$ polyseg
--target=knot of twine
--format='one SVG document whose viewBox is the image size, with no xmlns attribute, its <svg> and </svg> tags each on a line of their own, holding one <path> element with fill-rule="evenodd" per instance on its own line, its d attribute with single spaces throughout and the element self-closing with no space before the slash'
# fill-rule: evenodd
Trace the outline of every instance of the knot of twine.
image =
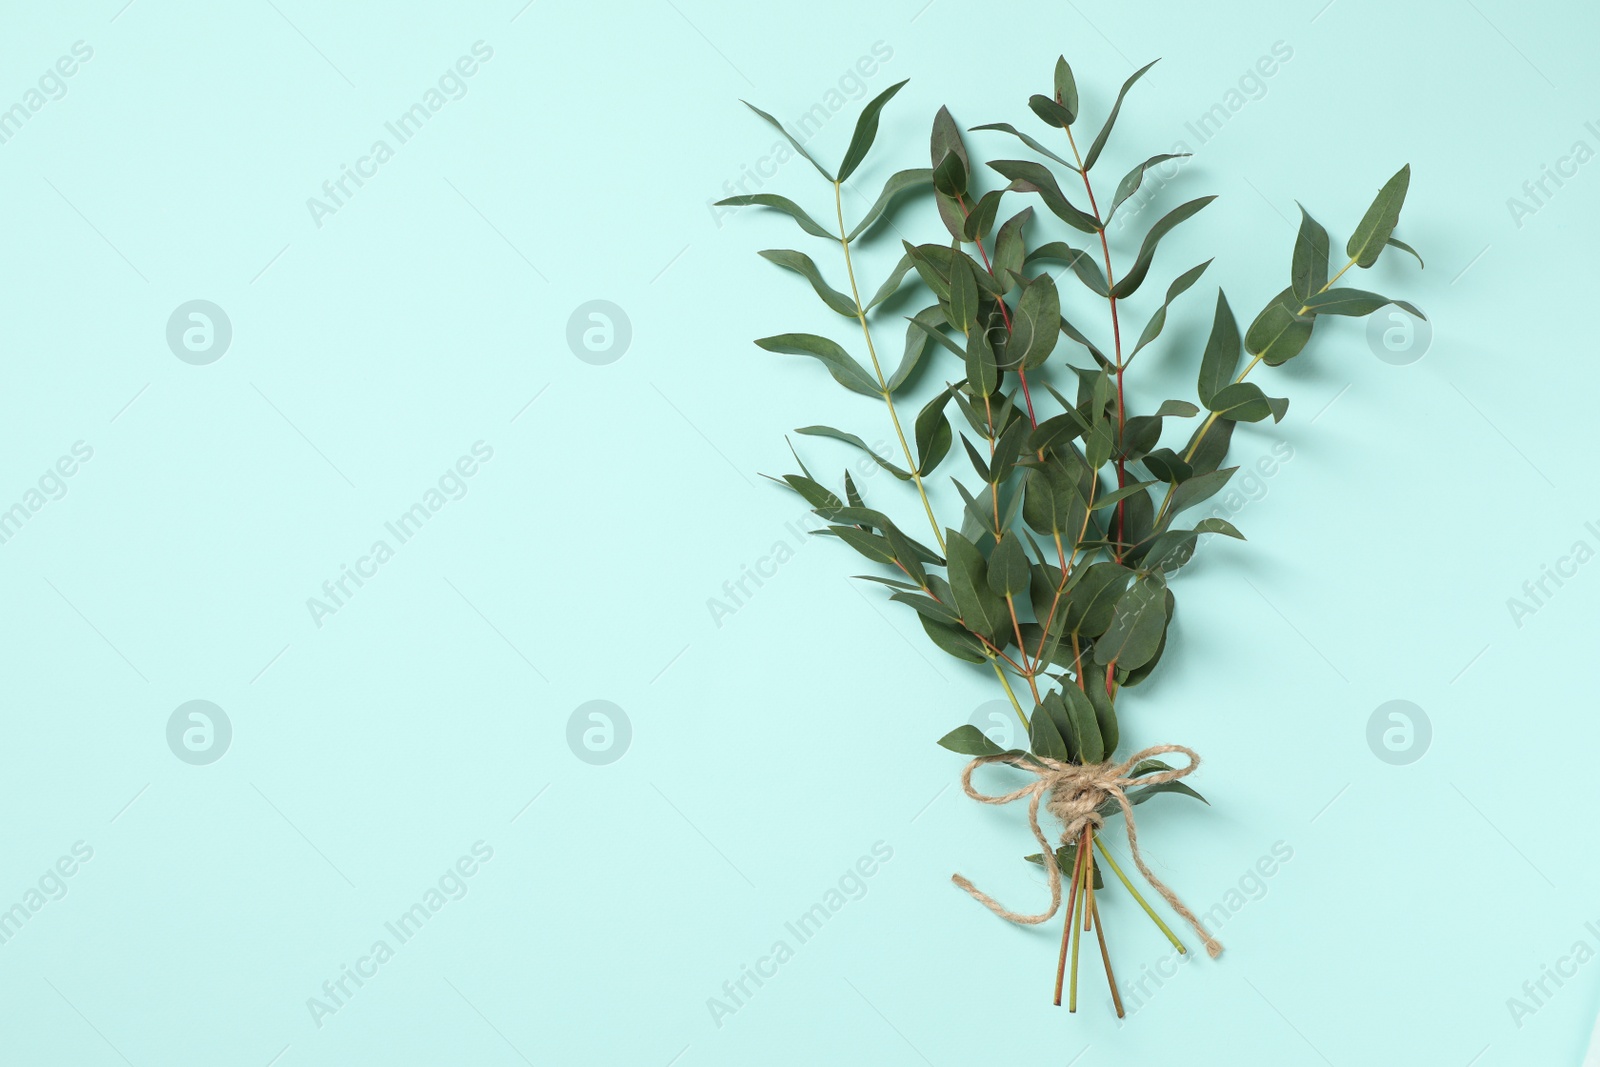
<svg viewBox="0 0 1600 1067">
<path fill-rule="evenodd" d="M 954 882 L 997 915 L 1013 923 L 1031 925 L 1046 922 L 1058 911 L 1062 901 L 1061 875 L 1055 854 L 1038 822 L 1041 802 L 1063 823 L 1062 844 L 1078 840 L 1084 832 L 1100 828 L 1104 821 L 1098 810 L 1107 798 L 1114 799 L 1122 809 L 1131 855 L 1141 875 L 1200 936 L 1210 957 L 1219 957 L 1222 947 L 1189 909 L 1146 865 L 1138 847 L 1135 821 L 1126 788 L 1135 785 L 1156 785 L 1185 778 L 1197 768 L 1201 759 L 1192 749 L 1176 745 L 1158 745 L 1142 750 L 1121 763 L 1074 764 L 1029 754 L 1012 752 L 975 757 L 965 768 L 960 779 L 967 797 L 986 804 L 1005 805 L 1027 796 L 1029 826 L 1041 847 L 1051 895 L 1049 910 L 1033 915 L 1009 911 L 960 874 L 951 875 Z M 1032 783 L 1004 795 L 987 795 L 972 788 L 972 774 L 980 766 L 992 763 L 1006 763 L 1037 775 Z M 1175 752 L 1187 757 L 1189 765 L 1132 778 L 1127 773 L 1144 760 Z"/>
</svg>

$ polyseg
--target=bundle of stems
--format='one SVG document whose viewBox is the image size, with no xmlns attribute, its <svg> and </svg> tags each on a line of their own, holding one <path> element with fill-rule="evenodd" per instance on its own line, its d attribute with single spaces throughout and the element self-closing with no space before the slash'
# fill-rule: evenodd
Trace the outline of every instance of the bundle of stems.
<svg viewBox="0 0 1600 1067">
<path fill-rule="evenodd" d="M 808 253 L 771 248 L 760 255 L 804 279 L 825 306 L 858 328 L 865 364 L 828 336 L 785 332 L 755 342 L 767 351 L 815 359 L 842 387 L 883 404 L 899 453 L 885 457 L 854 432 L 820 424 L 795 432 L 843 442 L 914 491 L 932 538 L 921 542 L 865 499 L 848 468 L 836 493 L 806 468 L 773 480 L 799 494 L 827 524 L 815 533 L 840 540 L 874 564 L 878 573 L 861 575 L 913 610 L 931 642 L 948 655 L 992 672 L 1022 725 L 1029 747 L 1006 750 L 973 724 L 948 732 L 939 744 L 972 758 L 963 781 L 969 796 L 994 804 L 1031 796 L 1033 832 L 1040 800 L 1068 820 L 1061 847 L 1028 858 L 1046 866 L 1056 894 L 1067 879 L 1067 908 L 1054 988 L 1075 1009 L 1081 939 L 1094 931 L 1117 1014 L 1123 1011 L 1098 906 L 1096 853 L 1176 948 L 1188 950 L 1126 876 L 1096 832 L 1107 818 L 1124 815 L 1135 865 L 1203 937 L 1214 956 L 1221 948 L 1142 863 L 1131 821 L 1132 807 L 1166 791 L 1204 799 L 1182 781 L 1198 758 L 1174 745 L 1192 759 L 1186 769 L 1149 757 L 1117 763 L 1119 694 L 1147 679 L 1165 650 L 1176 601 L 1169 583 L 1206 533 L 1243 538 L 1228 520 L 1214 514 L 1189 523 L 1180 518 L 1222 491 L 1237 468 L 1223 466 L 1236 425 L 1283 419 L 1289 404 L 1247 379 L 1258 366 L 1277 367 L 1302 354 L 1316 326 L 1330 317 L 1363 317 L 1390 305 L 1420 317 L 1411 304 L 1337 284 L 1352 267 L 1370 268 L 1388 247 L 1421 257 L 1393 235 L 1411 176 L 1406 166 L 1385 183 L 1346 243 L 1346 262 L 1330 277 L 1330 236 L 1303 208 L 1284 290 L 1271 297 L 1243 333 L 1219 288 L 1209 335 L 1195 357 L 1197 402 L 1171 398 L 1145 414 L 1130 410 L 1124 378 L 1140 353 L 1162 339 L 1171 306 L 1208 270 L 1210 259 L 1177 273 L 1135 337 L 1123 329 L 1127 303 L 1149 278 L 1161 240 L 1215 199 L 1206 195 L 1176 205 L 1149 225 L 1131 257 L 1114 257 L 1111 226 L 1118 213 L 1139 215 L 1164 197 L 1184 156 L 1163 152 L 1125 171 L 1103 211 L 1094 176 L 1130 88 L 1155 64 L 1127 78 L 1085 150 L 1079 140 L 1080 99 L 1073 71 L 1062 57 L 1049 90 L 1027 101 L 1056 147 L 1005 122 L 971 128 L 1015 138 L 1031 156 L 986 163 L 1003 183 L 986 190 L 951 111 L 941 107 L 932 122 L 929 166 L 894 172 L 853 227 L 846 223 L 843 193 L 875 142 L 883 109 L 906 83 L 894 85 L 865 105 L 841 164 L 831 173 L 769 113 L 750 107 L 783 135 L 794 156 L 808 161 L 830 186 L 829 227 L 785 195 L 744 193 L 719 204 L 774 209 L 839 253 L 848 292 L 834 288 Z M 900 260 L 867 300 L 862 297 L 855 252 L 897 217 L 931 202 L 950 239 L 918 243 L 902 239 Z M 958 442 L 978 481 L 951 480 L 962 505 L 944 522 L 927 482 Z M 1036 776 L 1036 785 L 993 799 L 970 788 L 973 767 L 999 761 Z M 905 344 L 895 368 L 887 370 L 874 335 L 907 300 L 927 305 L 904 316 Z M 898 406 L 937 360 L 943 382 L 908 424 Z M 1011 914 L 957 876 L 957 881 L 1004 918 L 1031 924 L 1048 917 Z M 1070 275 L 1085 293 L 1064 298 L 1056 280 Z M 1100 317 L 1103 343 L 1077 324 Z M 1028 203 L 1001 223 L 1006 198 Z"/>
</svg>

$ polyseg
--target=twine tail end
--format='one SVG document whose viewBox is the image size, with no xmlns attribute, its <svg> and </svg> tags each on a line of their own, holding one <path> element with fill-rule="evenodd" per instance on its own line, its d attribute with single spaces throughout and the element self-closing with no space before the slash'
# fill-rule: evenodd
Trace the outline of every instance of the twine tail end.
<svg viewBox="0 0 1600 1067">
<path fill-rule="evenodd" d="M 1212 959 L 1217 959 L 1223 953 L 1223 946 L 1213 938 L 1207 936 L 1205 940 L 1205 947 L 1208 954 Z"/>
</svg>

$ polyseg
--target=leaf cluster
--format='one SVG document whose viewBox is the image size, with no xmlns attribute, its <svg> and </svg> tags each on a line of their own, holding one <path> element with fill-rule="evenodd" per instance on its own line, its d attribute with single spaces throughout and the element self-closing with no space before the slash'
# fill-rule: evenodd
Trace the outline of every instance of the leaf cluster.
<svg viewBox="0 0 1600 1067">
<path fill-rule="evenodd" d="M 900 456 L 880 456 L 856 433 L 825 425 L 799 429 L 861 450 L 920 497 L 928 528 L 916 534 L 867 501 L 847 470 L 837 491 L 805 467 L 774 480 L 801 496 L 826 525 L 815 533 L 841 541 L 874 565 L 869 579 L 916 615 L 930 642 L 953 658 L 992 668 L 1026 725 L 1032 755 L 1091 764 L 1111 758 L 1118 745 L 1117 694 L 1147 679 L 1163 656 L 1175 612 L 1172 580 L 1204 535 L 1243 536 L 1224 518 L 1188 516 L 1224 489 L 1237 468 L 1224 465 L 1235 425 L 1283 419 L 1289 403 L 1245 379 L 1256 366 L 1279 367 L 1302 354 L 1320 322 L 1330 316 L 1365 316 L 1391 303 L 1420 316 L 1410 303 L 1336 284 L 1351 267 L 1370 268 L 1389 247 L 1420 257 L 1394 235 L 1409 183 L 1409 166 L 1389 178 L 1347 240 L 1344 267 L 1334 272 L 1329 234 L 1304 208 L 1282 291 L 1272 296 L 1242 331 L 1226 295 L 1218 288 L 1209 336 L 1191 355 L 1196 392 L 1137 413 L 1125 406 L 1124 376 L 1141 352 L 1162 338 L 1170 308 L 1199 283 L 1211 260 L 1178 271 L 1135 336 L 1118 317 L 1153 274 L 1162 240 L 1215 199 L 1206 195 L 1180 203 L 1150 224 L 1131 253 L 1115 256 L 1107 226 L 1170 154 L 1150 155 L 1123 173 L 1103 214 L 1093 183 L 1128 92 L 1153 64 L 1127 78 L 1084 152 L 1079 152 L 1081 99 L 1065 58 L 1056 63 L 1051 91 L 1029 97 L 1028 108 L 1046 129 L 1036 136 L 1003 122 L 966 131 L 1005 134 L 1027 149 L 1030 158 L 977 160 L 947 107 L 931 121 L 928 166 L 894 172 L 853 228 L 845 227 L 841 190 L 870 153 L 884 108 L 904 81 L 867 103 L 836 174 L 831 174 L 768 113 L 751 109 L 781 131 L 832 187 L 837 228 L 823 226 L 795 201 L 769 193 L 732 197 L 723 204 L 764 206 L 791 217 L 802 234 L 831 245 L 849 284 L 836 288 L 809 254 L 791 248 L 762 251 L 765 259 L 800 277 L 828 309 L 853 322 L 864 352 L 852 355 L 844 341 L 809 333 L 781 333 L 755 342 L 768 352 L 809 357 L 845 388 L 883 405 L 901 446 Z M 897 263 L 865 301 L 858 287 L 853 252 L 903 197 L 932 203 L 946 237 L 919 243 L 901 239 Z M 936 366 L 942 385 L 905 426 L 899 409 L 922 366 Z M 1000 749 L 973 726 L 946 734 L 940 744 L 966 755 L 994 754 Z M 927 481 L 948 467 L 960 508 L 942 517 Z M 874 338 L 891 325 L 904 326 L 904 346 L 892 370 L 882 361 Z M 886 306 L 918 295 L 924 307 L 894 322 Z M 1175 782 L 1149 791 L 1197 793 Z M 1066 236 L 1035 234 L 1043 222 Z"/>
</svg>

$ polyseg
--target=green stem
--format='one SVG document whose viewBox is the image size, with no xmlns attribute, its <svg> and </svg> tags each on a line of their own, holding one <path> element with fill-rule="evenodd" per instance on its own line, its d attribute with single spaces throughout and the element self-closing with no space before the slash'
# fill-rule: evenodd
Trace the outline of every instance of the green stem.
<svg viewBox="0 0 1600 1067">
<path fill-rule="evenodd" d="M 1003 670 L 995 658 L 991 657 L 990 662 L 1006 693 L 1025 731 L 1031 730 L 1030 724 Z"/>
<path fill-rule="evenodd" d="M 1180 953 L 1187 953 L 1186 947 L 1150 906 L 1126 876 L 1109 851 L 1097 838 L 1093 843 L 1098 849 L 1116 876 L 1155 924 Z"/>
<path fill-rule="evenodd" d="M 842 183 L 835 181 L 833 185 L 835 190 L 836 212 L 840 229 L 840 238 L 857 317 L 862 330 L 873 369 L 882 397 L 885 402 L 909 472 L 919 495 L 940 550 L 945 551 L 945 542 L 918 470 L 918 464 L 913 457 L 903 430 L 886 380 L 877 357 L 854 273 L 849 239 L 842 214 Z"/>
</svg>

